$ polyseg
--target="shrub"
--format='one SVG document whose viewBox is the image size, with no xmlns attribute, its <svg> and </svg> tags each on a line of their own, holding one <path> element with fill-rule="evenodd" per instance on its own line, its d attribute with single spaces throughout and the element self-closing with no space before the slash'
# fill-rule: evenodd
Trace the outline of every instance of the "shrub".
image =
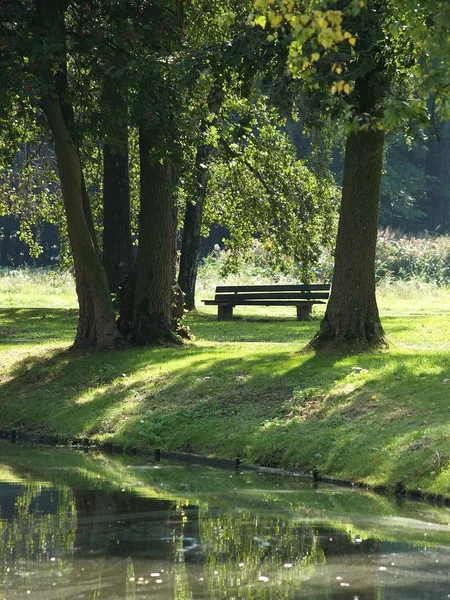
<svg viewBox="0 0 450 600">
<path fill-rule="evenodd" d="M 403 281 L 414 279 L 438 285 L 450 285 L 450 236 L 438 236 L 424 235 L 420 237 L 409 235 L 404 235 L 389 229 L 379 232 L 377 245 L 376 274 L 378 280 L 385 278 Z"/>
<path fill-rule="evenodd" d="M 414 280 L 441 286 L 450 285 L 450 236 L 434 236 L 426 234 L 420 236 L 406 235 L 388 228 L 379 232 L 378 236 L 375 269 L 377 281 L 405 281 Z M 287 257 L 283 269 L 273 264 L 267 251 L 255 241 L 246 261 L 242 262 L 238 267 L 236 274 L 230 274 L 225 278 L 221 275 L 226 269 L 227 255 L 226 251 L 216 250 L 204 259 L 199 272 L 201 283 L 205 287 L 216 285 L 219 280 L 230 284 L 266 282 L 270 283 L 294 281 L 301 281 L 301 269 Z M 311 281 L 331 281 L 333 270 L 334 257 L 330 250 L 324 249 L 316 264 L 311 270 Z"/>
</svg>

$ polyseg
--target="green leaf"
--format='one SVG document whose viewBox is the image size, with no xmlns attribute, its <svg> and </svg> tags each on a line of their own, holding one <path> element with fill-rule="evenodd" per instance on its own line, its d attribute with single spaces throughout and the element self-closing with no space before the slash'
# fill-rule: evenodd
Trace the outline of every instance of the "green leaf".
<svg viewBox="0 0 450 600">
<path fill-rule="evenodd" d="M 265 28 L 267 21 L 267 19 L 265 15 L 259 15 L 255 17 L 254 21 L 256 25 L 260 25 L 263 28 Z"/>
</svg>

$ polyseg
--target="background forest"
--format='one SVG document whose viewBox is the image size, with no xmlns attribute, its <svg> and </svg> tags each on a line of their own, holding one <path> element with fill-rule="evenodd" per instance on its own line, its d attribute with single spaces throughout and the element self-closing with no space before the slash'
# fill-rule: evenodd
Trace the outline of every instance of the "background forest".
<svg viewBox="0 0 450 600">
<path fill-rule="evenodd" d="M 376 269 L 378 278 L 388 275 L 399 279 L 418 277 L 441 284 L 450 282 L 447 268 L 450 243 L 447 238 L 450 203 L 450 187 L 448 166 L 450 158 L 450 125 L 445 121 L 437 131 L 429 128 L 419 140 L 400 133 L 388 139 L 384 163 L 380 202 L 379 237 Z M 0 266 L 14 268 L 21 266 L 70 268 L 71 262 L 53 147 L 49 143 L 48 154 L 44 159 L 36 153 L 39 146 L 27 143 L 16 156 L 13 164 L 3 172 L 1 191 L 0 244 Z M 226 157 L 216 155 L 211 166 L 212 175 L 206 197 L 206 215 L 201 238 L 201 258 L 213 253 L 214 247 L 230 248 L 230 226 L 236 226 L 236 222 L 225 214 L 225 199 L 220 187 L 230 167 L 226 163 Z M 274 134 L 287 152 L 295 151 L 298 160 L 313 160 L 313 141 L 303 129 L 300 121 L 289 121 L 274 129 Z M 95 222 L 100 240 L 103 232 L 103 210 L 102 197 L 104 181 L 102 154 L 104 148 L 98 145 L 93 156 L 89 156 L 92 178 L 91 187 L 95 201 Z M 342 153 L 343 131 L 340 136 L 331 140 L 332 151 L 327 167 L 334 183 L 338 188 L 342 183 Z M 312 279 L 332 276 L 331 243 L 324 246 L 317 267 L 313 270 Z M 249 200 L 249 185 L 254 187 L 254 193 L 258 193 L 257 180 L 253 176 L 249 182 L 237 184 L 232 190 L 237 202 L 242 203 Z M 130 184 L 130 195 L 136 200 L 139 192 L 136 165 L 138 158 L 130 157 L 128 168 L 133 173 Z M 178 249 L 183 235 L 182 220 L 185 208 L 186 191 L 178 189 L 180 216 L 178 226 Z M 137 237 L 138 204 L 134 201 L 131 205 L 131 231 L 135 244 Z M 324 130 L 322 144 L 329 143 Z M 269 265 L 271 253 L 269 247 L 266 253 Z M 256 241 L 258 232 L 255 225 L 253 233 Z M 265 174 L 265 165 L 260 165 L 261 172 Z M 295 267 L 289 274 L 296 277 Z M 242 158 L 241 169 L 247 167 Z M 261 261 L 256 255 L 252 260 Z M 275 277 L 277 268 L 273 264 Z"/>
</svg>

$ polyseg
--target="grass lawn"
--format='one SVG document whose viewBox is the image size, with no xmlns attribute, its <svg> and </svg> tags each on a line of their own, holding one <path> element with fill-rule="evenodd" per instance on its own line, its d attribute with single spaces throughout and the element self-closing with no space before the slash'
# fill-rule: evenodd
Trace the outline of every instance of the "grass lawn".
<svg viewBox="0 0 450 600">
<path fill-rule="evenodd" d="M 402 481 L 409 487 L 450 496 L 450 292 L 446 289 L 412 283 L 383 286 L 379 292 L 379 307 L 391 347 L 389 352 L 346 356 L 318 356 L 299 352 L 319 327 L 320 310 L 308 324 L 295 321 L 295 308 L 238 307 L 232 322 L 217 322 L 214 307 L 199 306 L 199 313 L 186 319 L 196 339 L 180 348 L 134 348 L 116 353 L 76 353 L 67 351 L 74 336 L 76 321 L 76 303 L 70 278 L 21 273 L 0 275 L 0 429 L 15 428 L 38 433 L 55 433 L 69 437 L 89 436 L 126 445 L 197 452 L 221 457 L 242 457 L 244 461 L 305 471 L 317 466 L 321 473 L 376 485 Z M 206 298 L 212 292 L 204 289 L 197 297 Z"/>
</svg>

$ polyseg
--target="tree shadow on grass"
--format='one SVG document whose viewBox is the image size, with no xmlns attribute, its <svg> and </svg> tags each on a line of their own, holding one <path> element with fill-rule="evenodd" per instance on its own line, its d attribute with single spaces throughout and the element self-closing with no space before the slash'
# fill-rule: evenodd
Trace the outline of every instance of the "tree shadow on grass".
<svg viewBox="0 0 450 600">
<path fill-rule="evenodd" d="M 448 388 L 443 382 L 450 377 L 450 358 L 448 354 L 427 352 L 333 356 L 301 355 L 288 348 L 264 348 L 264 341 L 294 342 L 301 347 L 297 326 L 315 326 L 294 322 L 286 339 L 285 321 L 270 323 L 249 323 L 250 331 L 244 339 L 260 342 L 261 346 L 236 346 L 223 349 L 223 343 L 208 347 L 192 344 L 179 348 L 132 348 L 119 353 L 83 353 L 49 350 L 44 355 L 28 357 L 19 362 L 0 387 L 0 428 L 23 428 L 40 433 L 56 433 L 71 437 L 99 435 L 123 444 L 207 453 L 225 457 L 241 456 L 246 460 L 262 464 L 307 470 L 314 466 L 324 473 L 381 482 L 403 479 L 440 488 L 450 484 L 449 453 L 450 422 L 448 416 Z M 60 340 L 73 333 L 76 311 L 12 309 L 2 313 L 1 327 L 23 327 L 23 331 L 9 333 L 16 344 L 22 343 L 22 335 L 35 334 L 34 343 Z M 231 342 L 243 327 L 240 321 L 219 323 L 215 320 L 210 331 L 220 326 L 225 340 Z"/>
<path fill-rule="evenodd" d="M 260 461 L 269 456 L 271 447 L 279 451 L 274 453 L 275 460 L 282 464 L 311 468 L 316 467 L 323 473 L 378 484 L 393 484 L 399 480 L 411 488 L 423 487 L 438 493 L 448 494 L 450 479 L 450 419 L 448 415 L 448 390 L 444 384 L 450 371 L 450 357 L 444 354 L 438 356 L 426 352 L 413 354 L 403 353 L 388 356 L 376 354 L 340 359 L 337 364 L 347 364 L 347 374 L 339 380 L 334 390 L 323 398 L 304 396 L 293 410 L 299 416 L 281 424 L 268 424 L 261 455 L 256 457 Z M 310 366 L 321 363 L 322 357 L 314 356 L 308 362 Z M 280 444 L 280 431 L 284 433 L 285 445 Z"/>
<path fill-rule="evenodd" d="M 197 337 L 208 341 L 219 342 L 236 342 L 234 341 L 257 343 L 297 343 L 300 347 L 308 342 L 319 328 L 320 318 L 316 317 L 310 321 L 298 321 L 294 318 L 275 316 L 264 317 L 251 315 L 243 316 L 238 316 L 228 321 L 218 321 L 216 317 L 209 315 L 202 314 L 198 316 L 187 317 L 186 322 Z"/>
<path fill-rule="evenodd" d="M 270 316 L 263 317 L 255 315 L 239 316 L 230 321 L 217 321 L 216 315 L 202 314 L 195 316 L 188 316 L 186 322 L 198 339 L 215 342 L 294 343 L 300 348 L 306 345 L 313 337 L 320 325 L 321 315 L 315 315 L 311 321 L 303 322 L 290 317 Z M 0 310 L 0 343 L 4 345 L 19 345 L 32 343 L 65 342 L 69 345 L 75 337 L 78 311 L 74 309 L 23 309 L 16 308 Z M 384 320 L 387 330 L 396 334 L 406 329 L 406 323 L 396 324 L 396 318 L 388 317 Z"/>
<path fill-rule="evenodd" d="M 16 427 L 69 435 L 116 434 L 128 442 L 130 434 L 135 442 L 146 439 L 136 429 L 147 414 L 158 411 L 185 416 L 184 410 L 206 410 L 210 416 L 219 417 L 231 411 L 241 412 L 241 405 L 253 406 L 254 412 L 268 415 L 276 413 L 278 405 L 292 395 L 292 390 L 298 383 L 296 373 L 288 374 L 291 367 L 286 365 L 286 352 L 269 353 L 265 350 L 249 352 L 246 348 L 233 352 L 233 357 L 228 358 L 220 346 L 207 348 L 188 345 L 183 348 L 131 348 L 119 353 L 89 353 L 50 351 L 46 355 L 28 357 L 18 362 L 9 377 L 0 387 L 0 401 L 2 405 L 0 426 Z M 291 366 L 301 359 L 290 352 L 287 361 Z M 311 379 L 305 370 L 305 383 Z"/>
<path fill-rule="evenodd" d="M 300 355 L 293 352 L 235 349 L 231 357 L 224 355 L 221 347 L 203 348 L 191 345 L 183 348 L 133 348 L 120 353 L 79 353 L 57 352 L 49 356 L 28 358 L 19 363 L 11 378 L 0 386 L 0 426 L 76 437 L 94 435 L 106 437 L 122 444 L 234 457 L 261 464 L 307 470 L 317 466 L 322 473 L 369 480 L 373 483 L 390 482 L 406 478 L 412 483 L 426 479 L 430 487 L 448 478 L 450 424 L 448 417 L 448 389 L 442 382 L 450 372 L 450 356 L 425 353 L 372 354 L 357 356 L 332 356 Z"/>
<path fill-rule="evenodd" d="M 206 314 L 199 314 L 186 317 L 186 322 L 197 337 L 208 341 L 219 342 L 282 343 L 296 343 L 301 349 L 314 337 L 320 326 L 323 314 L 315 314 L 310 321 L 297 321 L 295 317 L 247 315 L 243 316 L 237 316 L 228 321 L 218 321 L 214 315 Z M 394 317 L 385 317 L 382 322 L 388 335 L 397 336 L 408 329 L 407 322 Z"/>
<path fill-rule="evenodd" d="M 1 344 L 6 345 L 16 345 L 34 343 L 47 343 L 53 340 L 60 342 L 67 340 L 69 344 L 75 336 L 78 311 L 73 309 L 47 309 L 43 308 L 31 309 L 26 308 L 22 309 L 18 308 L 12 309 L 2 309 L 0 312 L 0 336 Z"/>
</svg>

